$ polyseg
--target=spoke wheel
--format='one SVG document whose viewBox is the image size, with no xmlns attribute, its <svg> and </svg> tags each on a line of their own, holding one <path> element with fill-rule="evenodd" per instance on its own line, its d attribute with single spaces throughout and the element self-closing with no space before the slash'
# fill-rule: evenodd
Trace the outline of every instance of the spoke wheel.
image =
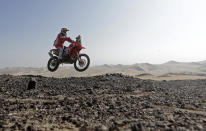
<svg viewBox="0 0 206 131">
<path fill-rule="evenodd" d="M 88 68 L 90 63 L 90 59 L 88 55 L 84 54 L 80 54 L 80 56 L 79 54 L 80 60 L 77 60 L 74 64 L 75 69 L 80 72 L 84 71 Z"/>
<path fill-rule="evenodd" d="M 57 70 L 59 66 L 59 62 L 57 57 L 54 57 L 50 58 L 48 62 L 47 67 L 49 71 L 53 72 Z"/>
</svg>

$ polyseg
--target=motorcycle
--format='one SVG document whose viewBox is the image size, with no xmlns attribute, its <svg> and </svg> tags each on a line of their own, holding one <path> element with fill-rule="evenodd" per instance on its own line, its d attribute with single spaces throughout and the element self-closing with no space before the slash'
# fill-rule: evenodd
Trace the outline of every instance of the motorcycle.
<svg viewBox="0 0 206 131">
<path fill-rule="evenodd" d="M 90 62 L 90 59 L 88 55 L 86 54 L 80 54 L 80 52 L 82 49 L 86 49 L 86 48 L 82 46 L 81 41 L 76 41 L 72 44 L 71 45 L 73 46 L 65 47 L 64 48 L 61 62 L 58 58 L 59 53 L 58 49 L 51 49 L 48 54 L 49 54 L 50 58 L 48 62 L 47 67 L 49 71 L 53 72 L 57 70 L 60 64 L 74 64 L 74 67 L 77 71 L 82 72 L 86 70 L 89 66 Z"/>
</svg>

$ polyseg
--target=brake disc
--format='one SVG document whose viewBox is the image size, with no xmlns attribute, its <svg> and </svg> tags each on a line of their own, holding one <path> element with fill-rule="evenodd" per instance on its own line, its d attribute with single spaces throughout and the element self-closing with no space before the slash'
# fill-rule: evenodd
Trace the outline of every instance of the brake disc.
<svg viewBox="0 0 206 131">
<path fill-rule="evenodd" d="M 85 60 L 81 59 L 79 62 L 80 67 L 83 67 L 85 64 Z"/>
</svg>

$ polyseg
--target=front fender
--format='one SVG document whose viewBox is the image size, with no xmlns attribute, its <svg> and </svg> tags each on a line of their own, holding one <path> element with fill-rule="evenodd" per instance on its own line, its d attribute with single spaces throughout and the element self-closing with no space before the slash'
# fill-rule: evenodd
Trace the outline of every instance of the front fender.
<svg viewBox="0 0 206 131">
<path fill-rule="evenodd" d="M 85 47 L 81 46 L 79 47 L 80 51 L 82 49 L 87 49 Z"/>
</svg>

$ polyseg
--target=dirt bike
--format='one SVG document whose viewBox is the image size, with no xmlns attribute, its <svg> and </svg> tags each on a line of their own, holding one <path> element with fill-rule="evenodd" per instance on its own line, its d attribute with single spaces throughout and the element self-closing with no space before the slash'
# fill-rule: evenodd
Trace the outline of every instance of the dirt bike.
<svg viewBox="0 0 206 131">
<path fill-rule="evenodd" d="M 53 72 L 57 70 L 59 66 L 59 64 L 74 64 L 74 67 L 77 71 L 82 72 L 86 70 L 89 66 L 90 62 L 90 59 L 88 55 L 86 54 L 80 54 L 80 52 L 82 49 L 86 49 L 86 48 L 82 46 L 81 42 L 75 42 L 68 47 L 64 47 L 62 58 L 62 60 L 59 60 L 58 57 L 59 53 L 58 49 L 51 49 L 49 52 L 49 54 L 50 58 L 48 62 L 47 67 L 49 71 Z"/>
</svg>

